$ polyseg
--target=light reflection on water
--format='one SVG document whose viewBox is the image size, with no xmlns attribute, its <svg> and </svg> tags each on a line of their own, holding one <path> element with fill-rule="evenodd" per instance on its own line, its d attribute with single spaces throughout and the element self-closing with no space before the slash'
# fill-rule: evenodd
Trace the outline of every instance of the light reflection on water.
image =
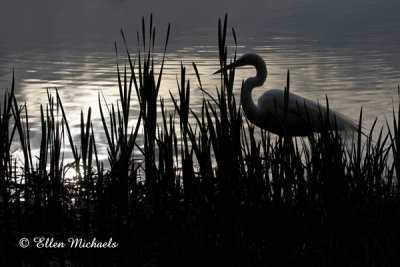
<svg viewBox="0 0 400 267">
<path fill-rule="evenodd" d="M 367 130 L 378 116 L 378 127 L 385 126 L 385 118 L 391 121 L 393 108 L 397 106 L 397 86 L 400 82 L 400 55 L 392 50 L 373 49 L 367 46 L 362 49 L 348 48 L 332 48 L 320 47 L 316 44 L 305 45 L 300 48 L 291 45 L 296 40 L 277 38 L 275 44 L 273 39 L 266 46 L 247 44 L 238 47 L 238 55 L 250 51 L 259 53 L 267 63 L 268 73 L 267 81 L 262 88 L 256 88 L 252 94 L 255 101 L 263 91 L 274 88 L 284 88 L 286 84 L 286 73 L 289 68 L 291 75 L 291 91 L 313 100 L 325 103 L 325 94 L 329 99 L 330 107 L 357 121 L 361 107 L 363 108 L 364 126 Z M 26 102 L 28 108 L 34 154 L 37 150 L 35 144 L 40 144 L 40 112 L 39 105 L 47 105 L 47 89 L 55 96 L 55 87 L 59 91 L 73 134 L 77 142 L 80 131 L 80 113 L 83 109 L 86 118 L 88 108 L 92 107 L 92 115 L 96 141 L 102 160 L 107 158 L 106 144 L 98 108 L 98 97 L 100 91 L 108 103 L 116 103 L 118 98 L 118 90 L 115 53 L 111 44 L 110 49 L 101 51 L 91 51 L 87 49 L 64 50 L 60 49 L 31 51 L 27 53 L 6 53 L 0 60 L 0 95 L 4 95 L 5 90 L 11 86 L 12 67 L 16 71 L 16 97 L 21 103 Z M 187 76 L 191 85 L 191 107 L 199 112 L 202 103 L 203 93 L 197 88 L 198 84 L 192 65 L 194 61 L 199 69 L 203 88 L 216 97 L 216 87 L 220 86 L 219 76 L 211 74 L 219 68 L 217 46 L 200 46 L 192 45 L 180 47 L 172 45 L 167 54 L 159 98 L 164 98 L 166 109 L 171 112 L 175 109 L 170 98 L 170 92 L 176 95 L 181 61 L 187 69 Z M 253 69 L 246 67 L 237 71 L 235 93 L 238 100 L 241 81 L 246 78 L 255 74 Z M 138 111 L 137 98 L 132 96 L 132 114 L 135 120 Z M 126 63 L 125 54 L 119 51 L 119 59 L 120 69 L 123 70 Z M 155 59 L 160 62 L 162 54 L 156 52 Z"/>
</svg>

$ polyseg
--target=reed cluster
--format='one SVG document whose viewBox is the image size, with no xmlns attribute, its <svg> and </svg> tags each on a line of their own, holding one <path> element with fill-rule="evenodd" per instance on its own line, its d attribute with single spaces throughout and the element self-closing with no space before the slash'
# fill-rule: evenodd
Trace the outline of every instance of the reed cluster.
<svg viewBox="0 0 400 267">
<path fill-rule="evenodd" d="M 400 114 L 394 114 L 394 121 L 387 123 L 388 134 L 384 135 L 382 129 L 373 141 L 374 126 L 367 134 L 362 128 L 362 111 L 360 115 L 359 129 L 350 145 L 333 125 L 327 125 L 322 133 L 301 139 L 273 136 L 247 122 L 233 93 L 235 71 L 223 72 L 217 97 L 212 97 L 202 86 L 197 67 L 193 62 L 200 90 L 205 93 L 201 110 L 195 111 L 190 108 L 191 83 L 186 78 L 186 68 L 181 66 L 177 95 L 167 99 L 158 99 L 165 57 L 159 67 L 154 65 L 155 31 L 151 18 L 147 29 L 143 18 L 136 59 L 132 59 L 123 36 L 129 64 L 121 71 L 117 62 L 119 98 L 117 104 L 106 105 L 99 94 L 99 106 L 103 129 L 93 129 L 91 111 L 81 113 L 81 130 L 78 142 L 72 135 L 60 96 L 48 94 L 48 104 L 41 108 L 41 136 L 39 155 L 32 155 L 28 109 L 16 101 L 14 79 L 9 93 L 5 96 L 0 115 L 0 266 L 18 265 L 33 266 L 43 264 L 105 266 L 126 266 L 130 264 L 149 266 L 275 266 L 306 265 L 331 266 L 387 266 L 399 264 L 400 186 L 398 179 L 400 172 Z M 70 237 L 108 241 L 111 237 L 119 245 L 114 249 L 40 248 L 20 248 L 17 242 L 22 238 L 47 237 L 65 241 Z M 228 50 L 226 45 L 227 17 L 218 26 L 218 45 L 221 68 L 227 64 Z M 105 168 L 97 153 L 100 145 L 107 145 L 109 168 Z M 22 166 L 13 156 L 10 148 L 17 143 L 23 153 Z M 132 97 L 138 97 L 140 114 L 132 118 Z M 107 144 L 97 144 L 93 131 L 103 131 Z M 66 148 L 71 149 L 74 161 L 66 164 L 63 154 Z M 173 101 L 174 110 L 171 114 L 165 110 L 164 101 Z M 70 180 L 66 174 L 72 167 L 77 176 Z M 169 34 L 169 25 L 164 50 L 165 56 Z M 138 135 L 143 135 L 143 143 L 138 142 Z M 289 73 L 287 87 L 289 91 Z"/>
</svg>

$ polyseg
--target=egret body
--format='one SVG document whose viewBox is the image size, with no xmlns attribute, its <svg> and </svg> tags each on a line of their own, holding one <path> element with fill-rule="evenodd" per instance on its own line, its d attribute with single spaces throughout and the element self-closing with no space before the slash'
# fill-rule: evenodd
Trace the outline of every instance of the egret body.
<svg viewBox="0 0 400 267">
<path fill-rule="evenodd" d="M 326 127 L 326 119 L 329 117 L 331 127 L 336 127 L 340 131 L 353 131 L 357 130 L 356 124 L 343 115 L 333 110 L 329 109 L 329 115 L 327 108 L 318 103 L 293 93 L 289 92 L 287 102 L 287 108 L 285 113 L 285 91 L 281 89 L 274 89 L 267 91 L 260 96 L 257 106 L 253 101 L 252 96 L 252 90 L 256 87 L 262 86 L 267 78 L 267 69 L 264 61 L 258 54 L 248 53 L 242 56 L 234 62 L 216 72 L 217 73 L 230 69 L 248 65 L 254 66 L 257 72 L 256 76 L 246 79 L 241 90 L 241 103 L 244 113 L 250 122 L 263 129 L 281 136 L 306 136 L 313 133 L 321 132 L 322 127 Z"/>
</svg>

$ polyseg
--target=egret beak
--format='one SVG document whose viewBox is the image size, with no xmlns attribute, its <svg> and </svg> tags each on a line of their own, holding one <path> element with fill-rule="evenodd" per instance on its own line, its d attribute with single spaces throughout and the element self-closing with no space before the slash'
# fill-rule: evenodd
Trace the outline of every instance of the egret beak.
<svg viewBox="0 0 400 267">
<path fill-rule="evenodd" d="M 237 67 L 238 63 L 237 61 L 236 61 L 232 63 L 228 65 L 227 65 L 223 68 L 220 69 L 214 73 L 212 74 L 214 75 L 230 69 Z"/>
</svg>

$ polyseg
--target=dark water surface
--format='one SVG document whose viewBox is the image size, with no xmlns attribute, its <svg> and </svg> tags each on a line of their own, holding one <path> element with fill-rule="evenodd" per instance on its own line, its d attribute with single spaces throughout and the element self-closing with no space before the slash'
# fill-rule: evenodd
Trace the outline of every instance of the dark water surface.
<svg viewBox="0 0 400 267">
<path fill-rule="evenodd" d="M 381 1 L 296 1 L 292 0 L 276 1 L 208 1 L 196 2 L 184 1 L 97 1 L 38 1 L 0 1 L 0 95 L 10 88 L 13 68 L 16 76 L 16 93 L 19 101 L 27 103 L 31 123 L 33 139 L 39 139 L 35 134 L 39 129 L 39 104 L 46 104 L 48 88 L 54 94 L 54 87 L 59 90 L 74 134 L 78 135 L 80 111 L 92 106 L 94 128 L 98 130 L 97 143 L 104 143 L 97 101 L 99 92 L 103 93 L 109 103 L 116 103 L 118 94 L 114 40 L 120 48 L 120 65 L 124 64 L 125 55 L 119 29 L 124 29 L 131 52 L 136 52 L 136 31 L 141 29 L 141 17 L 145 16 L 148 23 L 149 14 L 153 13 L 159 48 L 164 41 L 168 22 L 171 22 L 171 33 L 160 96 L 165 98 L 166 107 L 172 111 L 173 107 L 168 93 L 177 91 L 176 81 L 181 61 L 187 68 L 192 87 L 192 107 L 199 107 L 203 96 L 197 85 L 191 63 L 195 62 L 199 69 L 203 86 L 209 92 L 215 96 L 215 88 L 220 85 L 218 77 L 211 74 L 218 69 L 217 38 L 217 21 L 228 11 L 229 26 L 235 28 L 238 40 L 238 54 L 252 51 L 260 54 L 266 61 L 269 75 L 265 87 L 254 90 L 253 96 L 255 100 L 265 89 L 284 88 L 286 81 L 286 70 L 291 70 L 291 91 L 314 100 L 325 101 L 325 94 L 329 97 L 331 107 L 357 121 L 362 106 L 364 118 L 364 126 L 368 129 L 377 116 L 379 125 L 385 125 L 385 118 L 391 119 L 393 108 L 397 106 L 397 89 L 400 79 L 400 2 L 387 0 Z M 255 73 L 250 67 L 237 72 L 236 93 L 239 98 L 240 81 Z M 106 147 L 99 151 L 106 158 Z M 137 109 L 137 102 L 133 102 L 133 114 Z M 230 33 L 229 43 L 234 46 L 233 38 Z"/>
</svg>

